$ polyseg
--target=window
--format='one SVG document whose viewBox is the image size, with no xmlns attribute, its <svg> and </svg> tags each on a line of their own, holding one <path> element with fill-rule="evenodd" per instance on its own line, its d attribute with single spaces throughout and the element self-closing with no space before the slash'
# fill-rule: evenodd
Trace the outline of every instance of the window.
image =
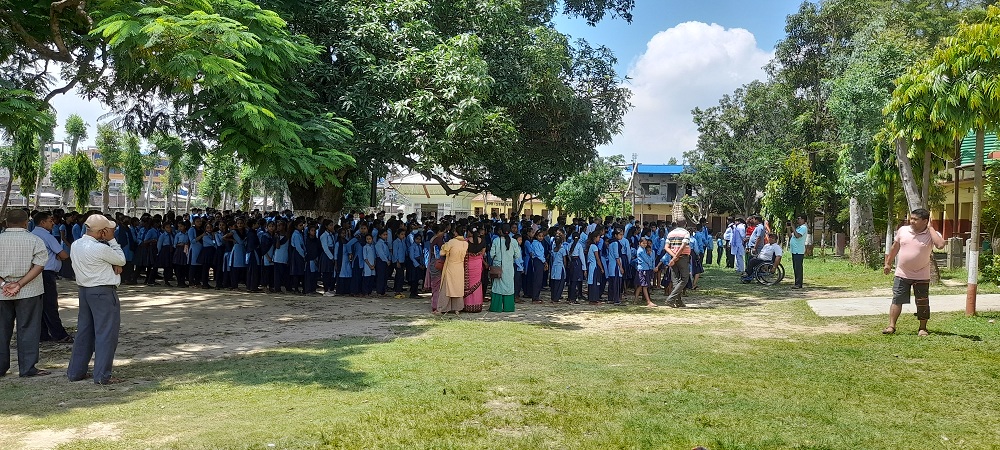
<svg viewBox="0 0 1000 450">
<path fill-rule="evenodd" d="M 676 198 L 677 191 L 677 187 L 676 184 L 672 183 L 667 185 L 667 200 L 671 202 Z"/>
<path fill-rule="evenodd" d="M 660 195 L 660 183 L 643 183 L 641 186 L 643 194 L 653 196 Z"/>
<path fill-rule="evenodd" d="M 477 216 L 481 216 L 483 212 L 483 208 L 477 207 L 475 207 L 474 210 L 474 215 Z"/>
</svg>

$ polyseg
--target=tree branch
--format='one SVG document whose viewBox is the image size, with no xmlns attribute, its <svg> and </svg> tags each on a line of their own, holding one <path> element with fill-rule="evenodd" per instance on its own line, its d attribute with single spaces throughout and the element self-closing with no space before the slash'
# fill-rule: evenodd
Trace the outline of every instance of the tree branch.
<svg viewBox="0 0 1000 450">
<path fill-rule="evenodd" d="M 10 15 L 7 11 L 0 11 L 0 19 L 9 25 L 14 32 L 22 39 L 27 47 L 35 51 L 41 56 L 45 58 L 68 63 L 72 62 L 72 56 L 69 52 L 55 51 L 40 43 L 32 36 L 14 19 Z"/>
</svg>

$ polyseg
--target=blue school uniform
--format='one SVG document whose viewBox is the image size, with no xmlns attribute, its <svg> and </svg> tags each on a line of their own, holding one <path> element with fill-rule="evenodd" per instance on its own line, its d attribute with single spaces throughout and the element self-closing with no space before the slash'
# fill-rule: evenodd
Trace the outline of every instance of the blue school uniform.
<svg viewBox="0 0 1000 450">
<path fill-rule="evenodd" d="M 305 245 L 304 232 L 296 230 L 292 233 L 291 240 L 291 246 L 292 248 L 289 252 L 289 271 L 291 276 L 302 276 L 305 272 Z"/>
<path fill-rule="evenodd" d="M 156 267 L 163 268 L 169 267 L 171 266 L 174 247 L 174 237 L 172 232 L 163 232 L 158 236 L 156 248 L 157 252 L 156 263 Z"/>
<path fill-rule="evenodd" d="M 587 260 L 587 285 L 595 285 L 600 283 L 600 278 L 598 272 L 599 268 L 597 262 L 597 257 L 595 254 L 599 253 L 599 249 L 598 244 L 590 244 L 588 248 L 586 256 Z"/>
<path fill-rule="evenodd" d="M 174 253 L 172 261 L 172 264 L 176 266 L 181 266 L 188 265 L 188 255 L 184 251 L 184 246 L 186 245 L 190 247 L 190 241 L 186 232 L 184 233 L 177 231 L 174 235 Z"/>
<path fill-rule="evenodd" d="M 335 246 L 336 236 L 332 233 L 326 230 L 320 237 L 320 248 L 322 251 L 320 255 L 320 259 L 319 272 L 324 273 L 332 273 L 336 272 L 335 262 L 336 258 L 335 253 Z"/>
<path fill-rule="evenodd" d="M 197 231 L 193 226 L 187 230 L 188 240 L 190 244 L 189 251 L 189 264 L 192 266 L 200 266 L 201 262 L 199 258 L 202 251 L 203 245 L 200 241 L 196 240 L 197 235 Z"/>
<path fill-rule="evenodd" d="M 158 252 L 159 235 L 160 233 L 156 230 L 151 228 L 144 231 L 143 234 L 142 242 L 151 241 L 157 242 L 157 244 L 144 246 L 144 251 L 141 252 L 142 257 L 139 263 L 140 266 L 147 267 L 155 266 Z"/>
<path fill-rule="evenodd" d="M 362 251 L 363 257 L 363 277 L 373 277 L 375 274 L 375 268 L 374 270 L 376 254 L 375 253 L 375 248 L 374 244 L 365 244 Z"/>
<path fill-rule="evenodd" d="M 568 248 L 564 246 L 559 246 L 559 248 L 553 250 L 552 255 L 552 261 L 550 265 L 550 279 L 557 280 L 565 280 L 567 275 L 565 268 L 565 258 L 568 253 Z"/>
<path fill-rule="evenodd" d="M 233 268 L 245 268 L 247 265 L 246 259 L 247 255 L 246 244 L 246 237 L 242 236 L 238 230 L 236 230 L 231 232 L 231 236 L 234 241 L 230 256 L 231 266 Z"/>
</svg>

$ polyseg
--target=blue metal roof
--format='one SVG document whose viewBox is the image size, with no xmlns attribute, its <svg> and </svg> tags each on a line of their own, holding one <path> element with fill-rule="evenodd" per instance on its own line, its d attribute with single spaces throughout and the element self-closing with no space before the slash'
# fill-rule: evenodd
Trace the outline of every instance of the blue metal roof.
<svg viewBox="0 0 1000 450">
<path fill-rule="evenodd" d="M 674 175 L 684 173 L 685 165 L 673 165 L 651 164 L 640 164 L 637 165 L 636 172 L 640 174 L 669 174 Z"/>
</svg>

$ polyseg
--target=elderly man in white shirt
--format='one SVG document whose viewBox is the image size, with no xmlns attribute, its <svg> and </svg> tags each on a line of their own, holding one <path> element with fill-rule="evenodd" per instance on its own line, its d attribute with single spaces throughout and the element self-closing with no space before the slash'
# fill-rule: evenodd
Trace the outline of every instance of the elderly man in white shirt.
<svg viewBox="0 0 1000 450">
<path fill-rule="evenodd" d="M 71 245 L 72 263 L 79 289 L 79 313 L 77 334 L 66 375 L 70 381 L 79 381 L 88 377 L 87 370 L 92 356 L 94 360 L 93 380 L 100 385 L 120 383 L 122 379 L 112 376 L 112 367 L 119 336 L 120 322 L 120 303 L 117 293 L 122 267 L 126 262 L 123 250 L 114 238 L 116 223 L 99 214 L 93 214 L 85 220 L 86 234 Z"/>
<path fill-rule="evenodd" d="M 40 276 L 46 263 L 48 253 L 42 240 L 27 231 L 28 215 L 23 209 L 12 209 L 6 213 L 7 230 L 0 235 L 0 287 L 2 291 L 0 298 L 0 335 L 3 341 L 0 345 L 0 377 L 4 376 L 10 368 L 10 343 L 16 322 L 19 377 L 29 377 L 49 375 L 49 371 L 36 368 L 39 357 L 39 341 L 41 328 L 43 283 Z"/>
</svg>

